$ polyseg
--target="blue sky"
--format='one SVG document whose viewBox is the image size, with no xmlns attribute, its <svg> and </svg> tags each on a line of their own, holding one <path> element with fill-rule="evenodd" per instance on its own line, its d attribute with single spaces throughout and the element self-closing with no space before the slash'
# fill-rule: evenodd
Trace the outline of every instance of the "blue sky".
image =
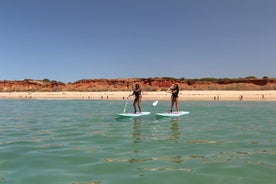
<svg viewBox="0 0 276 184">
<path fill-rule="evenodd" d="M 262 77 L 276 77 L 276 0 L 271 0 L 0 0 L 0 80 L 47 79 L 65 82 L 73 82 L 81 79 L 108 78 L 156 77 L 195 78 L 211 77 L 222 78 L 235 78 L 251 76 Z"/>
</svg>

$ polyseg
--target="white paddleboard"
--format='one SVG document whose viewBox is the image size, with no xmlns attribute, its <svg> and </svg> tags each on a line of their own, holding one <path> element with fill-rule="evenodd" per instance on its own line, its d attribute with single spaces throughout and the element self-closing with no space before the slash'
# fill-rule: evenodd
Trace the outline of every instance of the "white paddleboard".
<svg viewBox="0 0 276 184">
<path fill-rule="evenodd" d="M 151 113 L 149 112 L 140 112 L 142 113 L 136 112 L 138 113 L 119 113 L 116 115 L 123 117 L 138 117 L 148 115 Z"/>
<path fill-rule="evenodd" d="M 187 111 L 180 111 L 178 112 L 170 112 L 160 113 L 156 113 L 157 116 L 164 117 L 177 117 L 188 114 L 190 113 Z"/>
</svg>

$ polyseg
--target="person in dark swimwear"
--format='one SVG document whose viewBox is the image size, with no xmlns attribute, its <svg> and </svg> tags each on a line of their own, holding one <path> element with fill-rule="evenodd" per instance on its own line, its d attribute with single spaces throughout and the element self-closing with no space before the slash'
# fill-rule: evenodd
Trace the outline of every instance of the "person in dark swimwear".
<svg viewBox="0 0 276 184">
<path fill-rule="evenodd" d="M 172 112 L 174 104 L 176 108 L 177 113 L 179 111 L 178 100 L 179 88 L 177 84 L 172 84 L 171 87 L 166 91 L 172 94 L 171 97 L 171 105 L 170 112 Z"/>
<path fill-rule="evenodd" d="M 139 112 L 140 113 L 142 112 L 140 104 L 141 104 L 142 95 L 142 91 L 139 85 L 140 84 L 135 84 L 134 88 L 133 89 L 133 93 L 130 95 L 128 96 L 133 96 L 135 97 L 133 102 L 134 112 L 135 113 L 137 112 L 136 105 L 138 106 Z"/>
</svg>

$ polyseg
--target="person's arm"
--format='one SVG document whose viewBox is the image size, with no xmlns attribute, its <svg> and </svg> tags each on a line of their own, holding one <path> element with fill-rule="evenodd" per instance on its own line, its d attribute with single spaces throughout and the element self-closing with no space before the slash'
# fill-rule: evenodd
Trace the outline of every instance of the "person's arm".
<svg viewBox="0 0 276 184">
<path fill-rule="evenodd" d="M 172 93 L 177 93 L 177 89 L 175 89 L 170 92 Z"/>
<path fill-rule="evenodd" d="M 165 92 L 172 93 L 172 88 L 170 87 L 171 88 L 167 88 L 169 89 Z"/>
<path fill-rule="evenodd" d="M 134 95 L 134 90 L 131 95 L 130 93 L 129 96 L 126 98 L 128 98 Z"/>
<path fill-rule="evenodd" d="M 134 89 L 133 95 L 134 93 L 135 92 L 141 92 L 141 89 L 139 87 L 138 89 Z"/>
</svg>

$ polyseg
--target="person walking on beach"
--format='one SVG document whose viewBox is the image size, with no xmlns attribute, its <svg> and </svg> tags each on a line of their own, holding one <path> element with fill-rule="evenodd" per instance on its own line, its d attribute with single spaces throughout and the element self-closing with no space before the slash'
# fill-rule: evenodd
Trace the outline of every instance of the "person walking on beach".
<svg viewBox="0 0 276 184">
<path fill-rule="evenodd" d="M 171 97 L 171 106 L 170 111 L 172 114 L 173 106 L 175 105 L 177 113 L 179 110 L 178 103 L 178 99 L 179 89 L 178 84 L 172 84 L 171 87 L 166 91 L 172 94 Z"/>
<path fill-rule="evenodd" d="M 140 113 L 142 112 L 140 104 L 141 104 L 142 96 L 142 91 L 139 85 L 140 84 L 135 84 L 134 88 L 133 89 L 133 93 L 130 95 L 129 94 L 129 98 L 131 96 L 134 96 L 135 97 L 133 103 L 134 113 L 138 112 L 137 111 L 136 105 L 138 106 L 139 112 Z"/>
</svg>

